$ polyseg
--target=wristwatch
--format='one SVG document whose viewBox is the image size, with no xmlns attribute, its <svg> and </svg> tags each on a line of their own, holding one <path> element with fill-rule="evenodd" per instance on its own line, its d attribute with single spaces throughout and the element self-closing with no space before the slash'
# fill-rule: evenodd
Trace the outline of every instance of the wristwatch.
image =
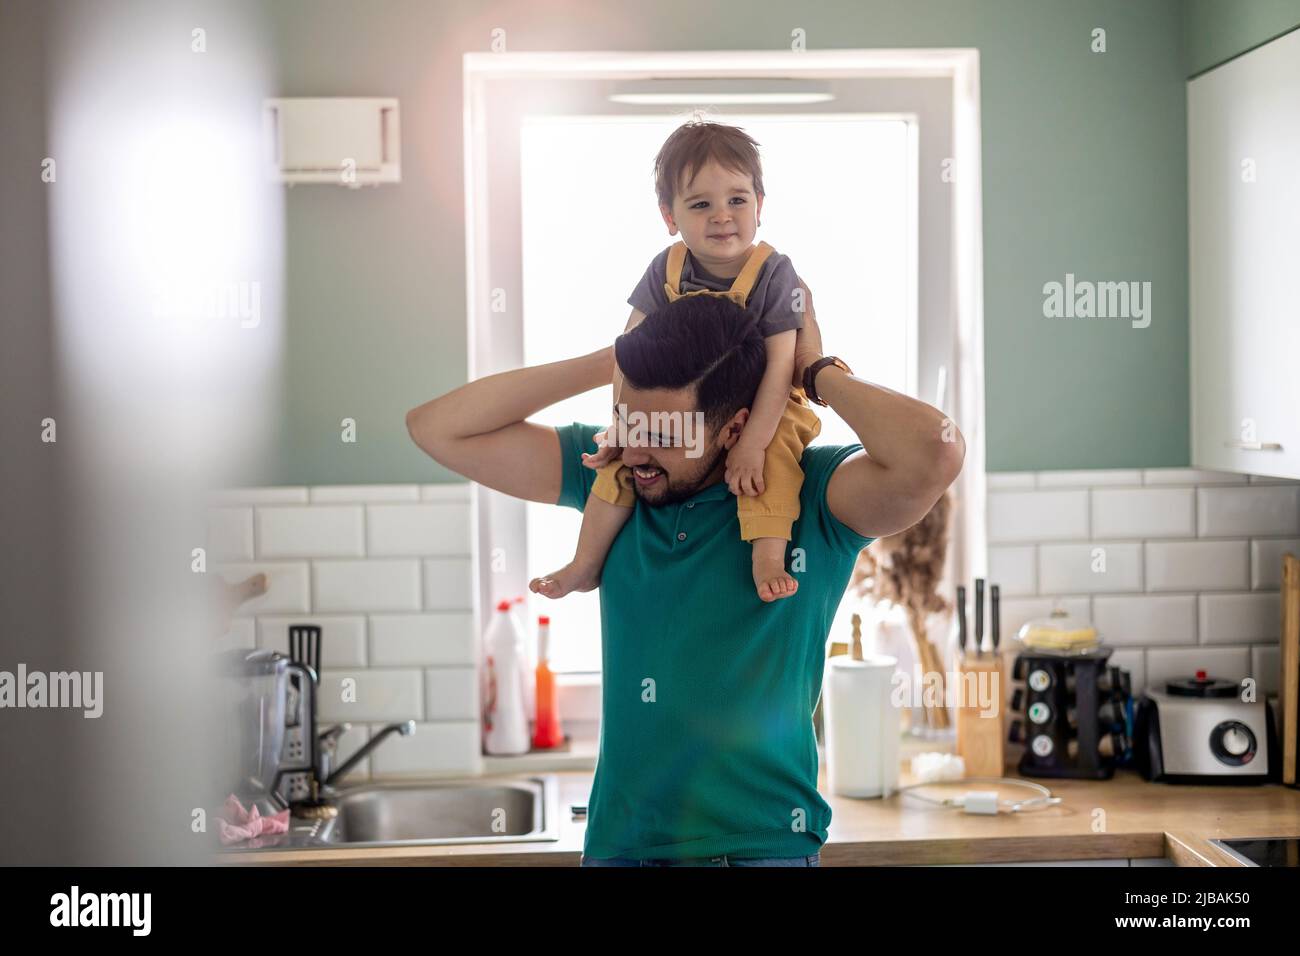
<svg viewBox="0 0 1300 956">
<path fill-rule="evenodd" d="M 815 388 L 815 382 L 818 372 L 829 365 L 834 365 L 848 374 L 852 374 L 852 371 L 844 361 L 834 356 L 825 356 L 810 364 L 805 370 L 803 376 L 803 389 L 809 400 L 816 404 L 826 407 L 828 403 L 819 397 Z"/>
</svg>

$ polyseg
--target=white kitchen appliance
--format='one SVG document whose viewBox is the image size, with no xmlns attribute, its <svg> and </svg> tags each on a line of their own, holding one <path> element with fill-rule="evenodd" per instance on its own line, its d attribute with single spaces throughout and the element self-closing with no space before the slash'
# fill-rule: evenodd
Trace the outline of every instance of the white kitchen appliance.
<svg viewBox="0 0 1300 956">
<path fill-rule="evenodd" d="M 1276 777 L 1277 742 L 1270 711 L 1264 700 L 1242 700 L 1242 687 L 1234 682 L 1211 678 L 1202 670 L 1193 677 L 1169 680 L 1160 688 L 1148 688 L 1139 700 L 1135 718 L 1134 741 L 1136 767 L 1146 779 L 1172 783 L 1264 783 Z"/>
</svg>

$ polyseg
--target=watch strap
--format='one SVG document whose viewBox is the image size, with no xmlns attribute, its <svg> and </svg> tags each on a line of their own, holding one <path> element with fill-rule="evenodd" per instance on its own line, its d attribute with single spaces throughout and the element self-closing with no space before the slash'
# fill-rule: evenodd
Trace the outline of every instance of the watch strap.
<svg viewBox="0 0 1300 956">
<path fill-rule="evenodd" d="M 824 356 L 806 368 L 804 375 L 804 390 L 809 400 L 824 407 L 828 406 L 827 402 L 820 397 L 815 388 L 816 376 L 821 370 L 829 365 L 834 365 L 851 374 L 851 370 L 842 360 L 835 356 Z"/>
</svg>

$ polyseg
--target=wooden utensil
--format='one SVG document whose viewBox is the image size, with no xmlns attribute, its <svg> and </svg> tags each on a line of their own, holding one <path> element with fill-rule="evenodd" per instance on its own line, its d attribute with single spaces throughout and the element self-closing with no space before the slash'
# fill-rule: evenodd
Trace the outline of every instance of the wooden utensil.
<svg viewBox="0 0 1300 956">
<path fill-rule="evenodd" d="M 1289 786 L 1297 786 L 1298 721 L 1300 717 L 1300 559 L 1289 553 L 1283 555 L 1282 618 L 1280 656 L 1281 667 L 1279 701 L 1280 737 L 1282 744 L 1282 782 Z"/>
</svg>

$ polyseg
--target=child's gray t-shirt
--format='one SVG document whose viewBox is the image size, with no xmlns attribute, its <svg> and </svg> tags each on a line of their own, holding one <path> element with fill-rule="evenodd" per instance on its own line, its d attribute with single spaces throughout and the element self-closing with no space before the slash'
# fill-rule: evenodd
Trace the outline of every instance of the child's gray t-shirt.
<svg viewBox="0 0 1300 956">
<path fill-rule="evenodd" d="M 765 338 L 784 331 L 802 329 L 803 321 L 798 306 L 807 307 L 803 295 L 796 297 L 794 293 L 800 287 L 800 281 L 789 258 L 773 250 L 764 262 L 750 294 L 747 307 L 759 317 L 759 328 Z M 640 281 L 627 300 L 630 305 L 647 315 L 668 304 L 665 287 L 670 246 L 659 253 L 650 263 Z M 680 288 L 682 293 L 706 289 L 713 291 L 728 291 L 735 279 L 716 277 L 701 268 L 688 249 L 683 264 Z"/>
</svg>

